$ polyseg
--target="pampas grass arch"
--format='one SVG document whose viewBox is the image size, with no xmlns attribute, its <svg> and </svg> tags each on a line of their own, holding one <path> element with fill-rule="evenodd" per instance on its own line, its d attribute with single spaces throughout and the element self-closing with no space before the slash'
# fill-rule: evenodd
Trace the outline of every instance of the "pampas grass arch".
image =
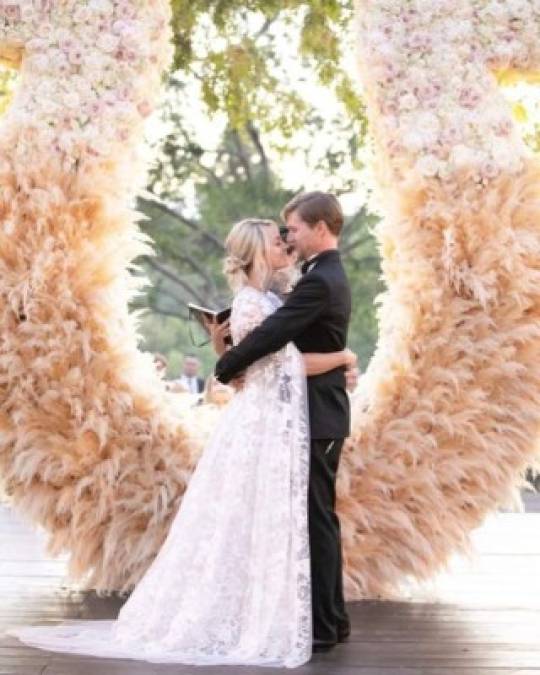
<svg viewBox="0 0 540 675">
<path fill-rule="evenodd" d="M 388 289 L 380 310 L 381 340 L 354 406 L 354 430 L 345 451 L 338 485 L 349 598 L 390 596 L 406 576 L 426 578 L 467 543 L 468 534 L 491 511 L 514 496 L 516 481 L 533 458 L 540 417 L 540 267 L 538 162 L 526 154 L 495 85 L 493 68 L 531 70 L 540 63 L 540 17 L 532 1 L 366 0 L 358 6 L 360 63 L 376 143 L 380 182 L 391 206 L 378 231 Z M 14 2 L 0 7 L 0 56 L 21 61 L 21 84 L 0 128 L 0 322 L 0 476 L 15 507 L 48 530 L 51 552 L 69 551 L 71 573 L 99 591 L 127 590 L 137 582 L 161 545 L 200 452 L 201 440 L 168 412 L 170 402 L 148 356 L 137 350 L 136 318 L 128 314 L 127 302 L 136 289 L 129 265 L 149 247 L 136 226 L 138 215 L 129 206 L 144 178 L 144 163 L 138 153 L 143 124 L 158 96 L 161 75 L 171 59 L 168 3 L 164 0 L 66 0 L 58 4 Z"/>
</svg>

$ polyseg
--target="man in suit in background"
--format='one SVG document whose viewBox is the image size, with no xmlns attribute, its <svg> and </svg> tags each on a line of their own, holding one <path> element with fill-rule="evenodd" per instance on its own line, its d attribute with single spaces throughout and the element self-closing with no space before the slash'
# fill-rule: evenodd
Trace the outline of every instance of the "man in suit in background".
<svg viewBox="0 0 540 675">
<path fill-rule="evenodd" d="M 183 372 L 179 379 L 175 381 L 177 383 L 186 391 L 193 394 L 201 394 L 204 390 L 205 383 L 203 378 L 199 377 L 198 374 L 200 367 L 200 362 L 198 358 L 191 354 L 189 354 L 184 357 L 183 366 Z"/>
<path fill-rule="evenodd" d="M 293 245 L 303 263 L 302 276 L 281 307 L 239 343 L 223 354 L 216 364 L 216 377 L 227 384 L 254 362 L 270 353 L 277 351 L 291 341 L 303 352 L 331 352 L 345 349 L 351 308 L 351 294 L 338 249 L 338 240 L 343 224 L 343 214 L 339 203 L 334 195 L 317 191 L 299 195 L 285 206 L 281 215 L 288 228 L 287 244 Z M 309 496 L 309 527 L 311 560 L 314 651 L 326 651 L 349 636 L 350 627 L 343 596 L 341 539 L 339 521 L 335 511 L 335 482 L 342 446 L 350 431 L 350 414 L 344 368 L 339 368 L 324 374 L 307 378 L 311 441 Z"/>
</svg>

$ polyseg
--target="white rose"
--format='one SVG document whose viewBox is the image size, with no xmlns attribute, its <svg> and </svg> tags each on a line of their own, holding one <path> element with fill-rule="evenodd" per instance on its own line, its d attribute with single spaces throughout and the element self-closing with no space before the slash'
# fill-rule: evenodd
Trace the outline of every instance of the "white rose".
<svg viewBox="0 0 540 675">
<path fill-rule="evenodd" d="M 89 12 L 104 15 L 109 15 L 113 14 L 114 8 L 112 3 L 108 0 L 90 0 L 87 6 Z"/>
<path fill-rule="evenodd" d="M 430 154 L 421 157 L 416 161 L 415 167 L 423 176 L 428 177 L 433 177 L 437 175 L 439 168 L 440 164 L 440 160 L 435 156 Z"/>
<path fill-rule="evenodd" d="M 127 102 L 124 102 L 117 104 L 116 109 L 117 115 L 126 123 L 135 122 L 138 118 L 138 112 L 136 108 L 133 103 Z"/>
<path fill-rule="evenodd" d="M 33 38 L 26 43 L 26 53 L 35 52 L 42 52 L 47 49 L 49 45 L 48 41 L 42 38 Z"/>
<path fill-rule="evenodd" d="M 404 135 L 408 137 L 414 138 L 414 134 L 420 135 L 422 139 L 422 144 L 426 146 L 434 144 L 438 139 L 440 128 L 440 124 L 436 115 L 426 111 L 403 115 L 403 123 L 406 130 Z"/>
<path fill-rule="evenodd" d="M 44 53 L 31 55 L 33 56 L 27 59 L 31 69 L 32 70 L 37 73 L 46 73 L 51 71 L 51 62 L 49 58 L 48 54 Z"/>
<path fill-rule="evenodd" d="M 75 23 L 88 23 L 92 18 L 92 13 L 87 6 L 80 6 L 74 11 L 73 18 Z"/>
<path fill-rule="evenodd" d="M 473 29 L 471 21 L 457 20 L 450 20 L 445 23 L 444 32 L 446 39 L 451 41 L 458 40 L 462 40 L 466 41 L 472 35 Z"/>
<path fill-rule="evenodd" d="M 52 99 L 48 98 L 40 98 L 40 105 L 41 109 L 45 115 L 52 115 L 60 111 L 60 107 L 56 101 Z"/>
<path fill-rule="evenodd" d="M 477 165 L 476 154 L 474 150 L 462 144 L 458 144 L 451 149 L 450 159 L 451 163 L 458 169 Z"/>
<path fill-rule="evenodd" d="M 117 73 L 110 70 L 104 70 L 101 77 L 101 81 L 104 87 L 109 88 L 113 88 L 118 84 L 117 79 Z"/>
<path fill-rule="evenodd" d="M 34 92 L 37 99 L 47 99 L 56 100 L 58 96 L 58 92 L 52 81 L 47 79 L 43 79 L 38 83 L 36 88 Z"/>
<path fill-rule="evenodd" d="M 88 82 L 86 78 L 79 75 L 74 75 L 70 81 L 74 91 L 76 91 L 82 99 L 87 99 L 93 95 L 91 84 L 91 82 Z"/>
<path fill-rule="evenodd" d="M 510 13 L 514 16 L 519 18 L 526 19 L 530 17 L 531 11 L 532 9 L 530 0 L 506 0 L 506 4 Z"/>
<path fill-rule="evenodd" d="M 437 4 L 436 0 L 416 0 L 415 4 L 415 8 L 418 13 L 422 16 L 424 20 L 428 23 L 431 16 L 434 12 L 437 12 Z"/>
<path fill-rule="evenodd" d="M 59 27 L 54 32 L 52 39 L 57 42 L 61 44 L 62 43 L 73 43 L 73 35 L 71 31 L 65 28 Z"/>
<path fill-rule="evenodd" d="M 414 94 L 410 93 L 402 95 L 399 100 L 399 106 L 401 110 L 412 110 L 418 107 L 418 100 Z"/>
<path fill-rule="evenodd" d="M 436 114 L 427 111 L 423 111 L 416 114 L 414 118 L 419 127 L 425 131 L 434 132 L 438 132 L 440 128 L 439 120 Z"/>
<path fill-rule="evenodd" d="M 494 161 L 499 165 L 504 165 L 512 158 L 519 157 L 521 149 L 519 145 L 515 143 L 510 139 L 505 139 L 499 138 L 494 142 L 490 148 L 490 153 Z"/>
<path fill-rule="evenodd" d="M 84 67 L 91 71 L 99 71 L 105 68 L 107 64 L 108 60 L 104 55 L 96 52 L 88 52 L 84 54 L 83 61 Z"/>
<path fill-rule="evenodd" d="M 114 52 L 117 48 L 119 43 L 119 38 L 111 33 L 104 33 L 98 37 L 97 44 L 97 48 L 106 53 Z"/>
<path fill-rule="evenodd" d="M 36 30 L 36 35 L 41 38 L 46 39 L 48 42 L 53 32 L 53 26 L 48 22 L 37 23 Z"/>
<path fill-rule="evenodd" d="M 58 49 L 54 49 L 50 51 L 50 55 L 51 67 L 56 71 L 62 70 L 68 66 L 68 61 L 65 54 Z"/>
<path fill-rule="evenodd" d="M 35 9 L 32 5 L 34 3 L 19 3 L 20 15 L 20 23 L 26 23 L 35 20 Z"/>
<path fill-rule="evenodd" d="M 501 3 L 496 0 L 492 0 L 494 1 L 488 3 L 484 9 L 484 13 L 488 14 L 498 20 L 506 18 L 507 12 L 508 2 Z"/>
<path fill-rule="evenodd" d="M 387 40 L 388 41 L 380 43 L 373 49 L 377 54 L 384 59 L 393 60 L 397 59 L 398 55 L 397 49 L 391 42 Z"/>
<path fill-rule="evenodd" d="M 130 26 L 123 31 L 122 36 L 122 44 L 128 48 L 132 49 L 139 50 L 144 47 L 146 41 L 142 30 L 133 21 Z"/>
<path fill-rule="evenodd" d="M 424 139 L 421 133 L 421 131 L 413 128 L 409 128 L 403 135 L 401 141 L 405 148 L 412 152 L 417 152 L 424 147 Z"/>
<path fill-rule="evenodd" d="M 79 95 L 74 91 L 69 91 L 62 97 L 63 103 L 67 108 L 74 109 L 80 107 L 81 101 Z"/>
</svg>

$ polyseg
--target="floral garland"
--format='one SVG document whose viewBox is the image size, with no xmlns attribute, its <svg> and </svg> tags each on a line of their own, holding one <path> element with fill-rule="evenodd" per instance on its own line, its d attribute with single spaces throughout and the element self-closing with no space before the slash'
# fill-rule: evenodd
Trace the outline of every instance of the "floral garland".
<svg viewBox="0 0 540 675">
<path fill-rule="evenodd" d="M 474 171 L 480 181 L 488 181 L 504 173 L 517 173 L 522 167 L 527 151 L 512 120 L 511 109 L 500 93 L 494 71 L 529 70 L 540 66 L 540 5 L 532 0 L 471 0 L 457 3 L 453 0 L 368 0 L 360 5 L 360 28 L 362 35 L 360 42 L 361 71 L 373 110 L 372 120 L 376 134 L 383 144 L 382 151 L 397 173 L 404 177 L 413 169 L 419 176 L 447 180 L 462 170 Z"/>
<path fill-rule="evenodd" d="M 23 45 L 22 83 L 4 123 L 33 128 L 32 151 L 46 148 L 49 158 L 59 157 L 66 168 L 84 159 L 121 156 L 143 136 L 142 122 L 152 113 L 158 99 L 162 72 L 170 61 L 172 50 L 170 40 L 163 38 L 168 29 L 168 9 L 164 3 L 153 0 L 72 0 L 62 3 L 54 3 L 47 0 L 11 0 L 0 5 L 0 42 L 6 47 L 12 44 Z"/>
</svg>

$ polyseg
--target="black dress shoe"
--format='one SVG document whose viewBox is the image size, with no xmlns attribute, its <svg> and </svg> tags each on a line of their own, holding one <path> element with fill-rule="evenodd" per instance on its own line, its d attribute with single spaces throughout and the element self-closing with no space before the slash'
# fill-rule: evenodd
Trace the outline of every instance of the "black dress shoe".
<svg viewBox="0 0 540 675">
<path fill-rule="evenodd" d="M 350 624 L 349 626 L 338 629 L 337 635 L 338 635 L 337 641 L 340 643 L 346 642 L 349 637 L 351 633 L 351 629 Z"/>
<path fill-rule="evenodd" d="M 333 641 L 327 641 L 314 639 L 312 643 L 312 649 L 313 653 L 324 653 L 329 651 L 336 646 L 337 642 Z"/>
</svg>

